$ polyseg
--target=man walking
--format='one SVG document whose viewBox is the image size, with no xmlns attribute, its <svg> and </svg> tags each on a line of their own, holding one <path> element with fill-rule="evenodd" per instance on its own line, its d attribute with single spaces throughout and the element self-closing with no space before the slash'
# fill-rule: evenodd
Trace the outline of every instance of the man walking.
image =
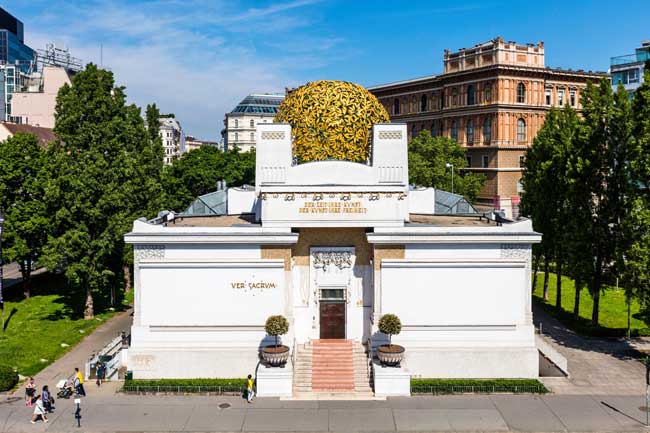
<svg viewBox="0 0 650 433">
<path fill-rule="evenodd" d="M 86 396 L 85 391 L 83 384 L 84 382 L 82 373 L 79 370 L 79 368 L 75 367 L 75 375 L 76 381 L 75 379 L 76 385 L 76 392 L 81 396 Z"/>
</svg>

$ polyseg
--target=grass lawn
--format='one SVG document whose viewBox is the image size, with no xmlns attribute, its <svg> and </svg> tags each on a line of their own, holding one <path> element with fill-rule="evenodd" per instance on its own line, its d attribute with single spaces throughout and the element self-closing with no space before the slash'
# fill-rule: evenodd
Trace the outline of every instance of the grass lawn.
<svg viewBox="0 0 650 433">
<path fill-rule="evenodd" d="M 609 287 L 601 293 L 600 302 L 599 326 L 595 329 L 591 324 L 591 317 L 593 305 L 593 299 L 586 288 L 581 289 L 580 302 L 580 318 L 576 321 L 573 316 L 575 293 L 574 280 L 562 276 L 562 310 L 558 309 L 555 305 L 556 297 L 556 275 L 552 273 L 549 276 L 549 301 L 543 301 L 543 286 L 544 276 L 543 272 L 539 272 L 536 287 L 533 293 L 533 299 L 554 316 L 560 320 L 566 325 L 580 333 L 587 335 L 608 336 L 625 336 L 627 328 L 627 307 L 624 289 L 617 290 L 613 287 Z M 632 315 L 631 324 L 632 335 L 650 335 L 650 328 L 642 319 L 639 309 L 639 304 L 633 300 L 631 306 Z"/>
<path fill-rule="evenodd" d="M 20 284 L 10 287 L 5 293 L 5 312 L 6 330 L 4 334 L 0 334 L 0 363 L 16 368 L 19 374 L 29 376 L 37 373 L 69 350 L 84 337 L 116 313 L 112 311 L 106 311 L 96 315 L 95 319 L 86 321 L 81 314 L 83 303 L 79 298 L 66 292 L 62 277 L 47 273 L 35 277 L 31 299 L 22 299 L 22 289 Z"/>
</svg>

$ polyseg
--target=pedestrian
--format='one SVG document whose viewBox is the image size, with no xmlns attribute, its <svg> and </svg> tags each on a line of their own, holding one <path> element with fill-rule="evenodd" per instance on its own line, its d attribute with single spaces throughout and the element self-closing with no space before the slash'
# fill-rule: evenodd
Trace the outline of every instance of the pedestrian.
<svg viewBox="0 0 650 433">
<path fill-rule="evenodd" d="M 28 407 L 32 407 L 34 400 L 36 389 L 35 379 L 31 376 L 25 385 L 25 400 L 26 404 Z"/>
<path fill-rule="evenodd" d="M 252 405 L 252 400 L 254 396 L 254 392 L 253 388 L 254 384 L 252 377 L 253 376 L 249 374 L 247 378 L 247 402 Z"/>
<path fill-rule="evenodd" d="M 54 403 L 54 399 L 49 391 L 49 388 L 46 384 L 42 389 L 41 399 L 43 403 L 43 405 L 47 413 L 51 413 L 53 412 L 53 408 L 52 404 Z"/>
<path fill-rule="evenodd" d="M 79 368 L 75 367 L 75 388 L 77 393 L 81 396 L 86 396 L 85 390 L 83 385 L 84 383 L 83 376 L 81 372 L 80 373 Z"/>
<path fill-rule="evenodd" d="M 96 378 L 97 376 L 96 384 L 99 388 L 101 385 L 103 380 L 104 380 L 106 368 L 104 363 L 100 361 L 99 360 L 96 364 Z"/>
<path fill-rule="evenodd" d="M 35 402 L 33 415 L 31 421 L 32 424 L 35 424 L 37 419 L 40 417 L 43 421 L 45 423 L 49 422 L 48 421 L 42 399 L 40 395 L 39 395 L 34 398 L 36 398 Z"/>
</svg>

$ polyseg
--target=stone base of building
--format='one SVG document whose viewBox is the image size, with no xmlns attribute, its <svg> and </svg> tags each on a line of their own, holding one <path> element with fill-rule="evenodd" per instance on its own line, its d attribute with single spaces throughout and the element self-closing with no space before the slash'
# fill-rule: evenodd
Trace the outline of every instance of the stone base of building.
<svg viewBox="0 0 650 433">
<path fill-rule="evenodd" d="M 293 370 L 290 360 L 284 368 L 275 367 L 273 368 L 260 364 L 258 369 L 256 378 L 257 396 L 262 397 L 291 397 L 293 389 Z"/>
<path fill-rule="evenodd" d="M 410 396 L 410 378 L 411 374 L 409 370 L 403 367 L 388 367 L 382 366 L 379 362 L 375 360 L 372 365 L 373 369 L 374 392 L 376 396 Z"/>
<path fill-rule="evenodd" d="M 130 347 L 128 355 L 127 369 L 132 371 L 134 379 L 190 378 L 244 378 L 249 374 L 255 375 L 255 371 L 260 361 L 258 351 L 254 348 L 210 348 L 206 349 L 192 348 L 157 349 L 141 349 Z"/>
<path fill-rule="evenodd" d="M 413 377 L 426 378 L 475 378 L 479 379 L 500 378 L 537 378 L 539 374 L 539 360 L 538 350 L 534 347 L 528 348 L 407 348 L 403 364 Z"/>
</svg>

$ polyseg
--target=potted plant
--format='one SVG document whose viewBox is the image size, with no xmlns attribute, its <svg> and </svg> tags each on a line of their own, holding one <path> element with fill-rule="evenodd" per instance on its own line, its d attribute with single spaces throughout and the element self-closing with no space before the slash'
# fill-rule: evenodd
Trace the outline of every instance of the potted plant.
<svg viewBox="0 0 650 433">
<path fill-rule="evenodd" d="M 391 314 L 385 314 L 380 319 L 378 325 L 379 331 L 389 336 L 389 344 L 379 346 L 377 350 L 377 355 L 381 363 L 388 366 L 399 366 L 403 358 L 405 347 L 398 345 L 393 345 L 391 342 L 392 335 L 398 335 L 401 331 L 401 322 L 398 316 Z"/>
<path fill-rule="evenodd" d="M 265 330 L 268 335 L 275 337 L 275 346 L 267 346 L 262 348 L 262 359 L 269 365 L 275 367 L 284 365 L 288 361 L 290 348 L 287 345 L 278 345 L 278 336 L 284 335 L 288 332 L 289 326 L 287 319 L 281 315 L 268 316 L 265 326 Z"/>
</svg>

